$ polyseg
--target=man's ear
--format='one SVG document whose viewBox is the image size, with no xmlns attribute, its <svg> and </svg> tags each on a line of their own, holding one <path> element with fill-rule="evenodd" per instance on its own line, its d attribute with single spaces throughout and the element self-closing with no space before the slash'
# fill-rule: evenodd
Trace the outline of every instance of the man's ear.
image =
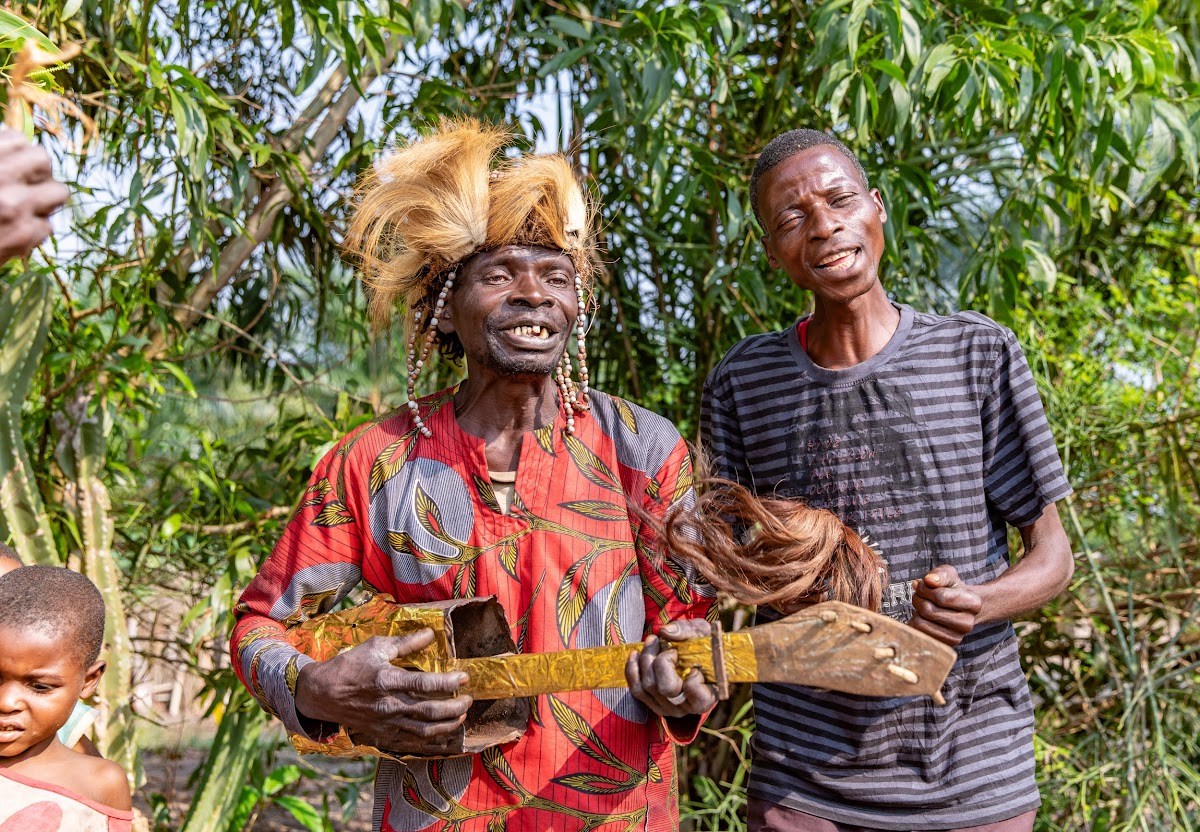
<svg viewBox="0 0 1200 832">
<path fill-rule="evenodd" d="M 883 202 L 881 194 L 878 189 L 871 189 L 870 194 L 873 201 L 880 216 L 881 222 L 886 223 L 888 217 L 886 208 Z"/>
<path fill-rule="evenodd" d="M 774 269 L 781 268 L 780 264 L 773 252 L 770 238 L 768 234 L 763 234 L 760 238 L 762 245 L 767 256 L 770 267 Z"/>
<path fill-rule="evenodd" d="M 98 660 L 85 671 L 84 684 L 80 694 L 80 698 L 87 698 L 93 695 L 106 669 L 106 662 L 103 660 Z"/>
</svg>

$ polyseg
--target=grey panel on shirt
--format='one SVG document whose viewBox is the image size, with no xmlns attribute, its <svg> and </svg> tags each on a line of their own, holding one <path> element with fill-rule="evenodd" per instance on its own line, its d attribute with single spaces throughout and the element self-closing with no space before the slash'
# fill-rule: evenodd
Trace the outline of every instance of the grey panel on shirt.
<svg viewBox="0 0 1200 832">
<path fill-rule="evenodd" d="M 834 511 L 883 552 L 889 572 L 884 612 L 906 621 L 912 610 L 904 586 L 940 562 L 954 565 L 968 584 L 994 579 L 1009 567 L 1006 524 L 1026 525 L 1070 491 L 1027 363 L 1012 332 L 974 312 L 942 318 L 901 306 L 898 331 L 879 354 L 852 368 L 834 371 L 816 366 L 800 347 L 795 328 L 745 339 L 735 346 L 707 379 L 701 433 L 718 475 L 736 479 L 759 493 L 796 499 Z M 1011 624 L 1001 623 L 976 628 L 965 640 L 944 691 L 946 706 L 915 698 L 873 700 L 794 686 L 756 685 L 756 756 L 750 789 L 756 796 L 838 822 L 889 830 L 945 829 L 999 821 L 1033 809 L 1040 802 L 1033 776 L 1032 709 Z M 760 609 L 762 620 L 776 617 Z"/>
</svg>

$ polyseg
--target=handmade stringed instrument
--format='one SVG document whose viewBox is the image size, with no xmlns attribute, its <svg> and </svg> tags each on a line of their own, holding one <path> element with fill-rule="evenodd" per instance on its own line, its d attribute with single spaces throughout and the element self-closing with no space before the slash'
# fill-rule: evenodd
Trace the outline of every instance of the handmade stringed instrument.
<svg viewBox="0 0 1200 832">
<path fill-rule="evenodd" d="M 299 751 L 347 756 L 372 755 L 388 757 L 450 755 L 475 752 L 520 737 L 530 717 L 527 697 L 556 692 L 625 687 L 624 667 L 630 651 L 642 649 L 642 644 L 620 644 L 547 653 L 517 654 L 504 611 L 493 596 L 415 605 L 400 605 L 381 595 L 353 608 L 308 619 L 288 632 L 296 648 L 321 661 L 374 636 L 401 636 L 428 627 L 436 634 L 432 645 L 394 662 L 399 666 L 433 672 L 465 671 L 471 679 L 460 691 L 476 700 L 459 732 L 433 744 L 423 740 L 421 747 L 380 749 L 360 744 L 343 730 L 333 743 L 317 743 L 294 735 L 291 740 Z M 722 633 L 717 625 L 713 636 L 673 643 L 681 676 L 696 667 L 725 699 L 731 683 L 761 681 L 803 685 L 874 697 L 927 695 L 940 700 L 939 690 L 956 659 L 955 650 L 889 617 L 837 601 L 826 601 L 780 620 L 732 633 Z"/>
</svg>

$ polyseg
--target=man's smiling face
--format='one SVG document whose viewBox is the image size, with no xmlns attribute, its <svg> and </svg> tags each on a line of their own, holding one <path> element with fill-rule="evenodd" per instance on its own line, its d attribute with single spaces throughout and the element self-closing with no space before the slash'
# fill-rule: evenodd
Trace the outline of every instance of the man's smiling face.
<svg viewBox="0 0 1200 832">
<path fill-rule="evenodd" d="M 821 300 L 844 304 L 870 291 L 878 282 L 878 266 L 884 249 L 883 224 L 888 218 L 878 191 L 866 187 L 852 162 L 833 147 L 820 145 L 793 155 L 768 170 L 761 178 L 758 192 L 759 210 L 767 229 L 763 241 L 771 267 L 783 269 L 797 286 L 813 291 Z"/>
<path fill-rule="evenodd" d="M 446 311 L 439 328 L 457 334 L 470 364 L 506 376 L 527 375 L 547 376 L 558 366 L 578 315 L 578 299 L 575 288 L 576 271 L 570 257 L 558 251 L 536 246 L 506 245 L 491 251 L 479 252 L 463 264 L 447 302 Z"/>
</svg>

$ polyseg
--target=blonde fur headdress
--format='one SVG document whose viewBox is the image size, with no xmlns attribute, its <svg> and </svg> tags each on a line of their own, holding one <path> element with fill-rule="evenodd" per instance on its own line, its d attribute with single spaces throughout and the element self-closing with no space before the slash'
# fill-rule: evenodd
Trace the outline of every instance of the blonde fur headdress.
<svg viewBox="0 0 1200 832">
<path fill-rule="evenodd" d="M 570 165 L 562 155 L 539 155 L 510 159 L 502 154 L 511 137 L 507 131 L 466 119 L 443 122 L 435 132 L 391 153 L 363 181 L 358 190 L 358 205 L 342 246 L 348 259 L 358 265 L 371 292 L 370 309 L 376 325 L 387 325 L 398 303 L 415 312 L 447 273 L 473 253 L 515 243 L 543 246 L 563 251 L 571 257 L 589 295 L 595 255 L 590 207 Z"/>
<path fill-rule="evenodd" d="M 579 383 L 573 381 L 571 358 L 565 351 L 556 374 L 570 432 L 576 411 L 587 409 L 588 376 L 584 340 L 586 315 L 596 263 L 593 223 L 594 213 L 568 161 L 560 154 L 509 158 L 503 153 L 511 134 L 471 119 L 443 121 L 435 132 L 390 154 L 364 179 L 358 190 L 358 205 L 343 242 L 344 255 L 358 266 L 369 289 L 370 315 L 377 326 L 387 326 L 398 306 L 408 309 L 408 403 L 416 423 L 427 436 L 414 395 L 415 381 L 436 343 L 453 358 L 462 354 L 456 336 L 439 333 L 436 327 L 460 264 L 474 253 L 511 244 L 542 246 L 567 253 L 576 268 Z"/>
</svg>

